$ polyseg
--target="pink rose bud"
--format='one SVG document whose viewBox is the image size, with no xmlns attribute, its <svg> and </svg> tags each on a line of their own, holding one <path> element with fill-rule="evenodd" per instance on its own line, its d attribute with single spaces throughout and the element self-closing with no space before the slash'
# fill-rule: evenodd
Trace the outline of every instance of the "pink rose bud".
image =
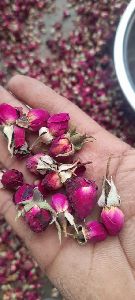
<svg viewBox="0 0 135 300">
<path fill-rule="evenodd" d="M 78 233 L 74 235 L 76 236 L 75 237 L 80 244 L 86 244 L 88 242 L 97 242 L 105 240 L 107 237 L 107 232 L 103 224 L 95 220 L 94 221 L 90 221 L 85 224 L 84 226 L 80 225 L 79 225 L 77 229 L 78 229 Z"/>
<path fill-rule="evenodd" d="M 47 191 L 53 191 L 58 189 L 61 188 L 63 184 L 62 185 L 61 180 L 59 175 L 57 171 L 52 171 L 48 173 L 41 182 L 40 185 L 39 190 L 40 188 L 40 190 L 43 194 Z"/>
<path fill-rule="evenodd" d="M 19 113 L 17 109 L 8 104 L 4 103 L 3 102 L 0 106 L 0 124 L 3 125 L 10 125 L 14 123 L 15 123 L 15 122 L 19 117 Z"/>
<path fill-rule="evenodd" d="M 13 197 L 13 200 L 16 205 L 20 204 L 24 201 L 29 200 L 31 201 L 33 198 L 33 191 L 35 187 L 34 185 L 24 184 L 23 185 L 19 187 L 17 191 L 15 193 Z"/>
<path fill-rule="evenodd" d="M 66 190 L 68 198 L 77 218 L 81 220 L 85 219 L 92 211 L 95 205 L 97 196 L 97 186 L 95 182 L 93 181 L 91 181 L 81 177 L 76 177 L 69 179 L 66 183 Z"/>
<path fill-rule="evenodd" d="M 52 196 L 51 204 L 52 208 L 56 211 L 57 215 L 57 219 L 66 237 L 67 235 L 67 222 L 69 222 L 69 224 L 75 228 L 75 229 L 77 233 L 77 229 L 74 220 L 74 218 L 69 211 L 69 203 L 67 198 L 64 194 L 58 193 Z M 55 221 L 55 218 L 54 219 Z"/>
<path fill-rule="evenodd" d="M 85 226 L 86 230 L 86 238 L 89 242 L 90 241 L 96 242 L 105 240 L 107 237 L 107 232 L 103 224 L 97 221 L 90 221 L 88 222 L 87 222 Z"/>
<path fill-rule="evenodd" d="M 46 110 L 42 109 L 32 109 L 27 113 L 28 125 L 30 130 L 35 131 L 33 132 L 39 131 L 40 128 L 44 126 L 46 126 L 48 118 L 49 118 L 49 114 Z"/>
<path fill-rule="evenodd" d="M 66 134 L 61 136 L 60 136 L 56 138 L 53 140 L 51 145 L 49 149 L 49 152 L 52 157 L 66 157 L 70 156 L 74 154 L 74 147 L 72 143 L 70 141 L 68 134 Z"/>
<path fill-rule="evenodd" d="M 47 126 L 49 129 L 50 133 L 54 136 L 60 136 L 66 133 L 67 133 L 68 129 L 68 123 L 70 118 L 68 113 L 58 113 L 60 114 L 55 114 L 50 117 L 47 122 Z"/>
<path fill-rule="evenodd" d="M 58 193 L 52 196 L 51 205 L 54 210 L 58 213 L 64 212 L 68 210 L 69 206 L 68 200 L 66 196 L 63 194 Z"/>
<path fill-rule="evenodd" d="M 117 207 L 112 206 L 108 208 L 108 207 L 103 208 L 101 214 L 101 219 L 109 234 L 113 236 L 118 234 L 121 230 L 123 228 L 124 222 L 124 215 L 122 211 Z"/>
<path fill-rule="evenodd" d="M 9 170 L 8 170 L 4 172 L 2 177 L 1 182 L 5 188 L 13 190 L 18 188 L 18 187 L 23 185 L 23 174 L 17 170 L 13 169 Z"/>
<path fill-rule="evenodd" d="M 45 175 L 48 171 L 52 171 L 57 169 L 57 167 L 56 162 L 48 155 L 43 154 L 45 153 L 39 153 L 33 156 L 31 156 L 27 159 L 26 166 L 32 173 Z"/>
<path fill-rule="evenodd" d="M 30 209 L 30 210 L 25 213 L 25 220 L 29 226 L 32 231 L 38 233 L 43 232 L 48 226 L 52 219 L 50 212 L 44 209 L 39 208 L 36 204 L 35 206 Z"/>
</svg>

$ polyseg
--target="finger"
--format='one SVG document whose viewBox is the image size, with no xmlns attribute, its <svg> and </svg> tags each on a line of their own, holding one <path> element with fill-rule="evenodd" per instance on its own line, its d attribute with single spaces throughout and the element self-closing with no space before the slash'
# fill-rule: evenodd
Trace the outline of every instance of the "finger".
<svg viewBox="0 0 135 300">
<path fill-rule="evenodd" d="M 68 112 L 70 115 L 72 120 L 72 124 L 79 127 L 79 128 L 84 127 L 86 123 L 90 128 L 91 132 L 95 132 L 102 129 L 101 128 L 94 120 L 93 120 L 83 112 L 82 111 L 82 110 L 65 98 L 59 95 L 54 91 L 50 88 L 46 86 L 41 82 L 35 79 L 25 76 L 19 75 L 15 75 L 17 76 L 12 77 L 8 84 L 8 89 L 18 98 L 24 103 L 32 107 L 41 107 L 46 109 L 51 113 Z M 85 124 L 82 126 L 83 122 Z M 87 128 L 85 128 L 86 132 Z"/>
</svg>

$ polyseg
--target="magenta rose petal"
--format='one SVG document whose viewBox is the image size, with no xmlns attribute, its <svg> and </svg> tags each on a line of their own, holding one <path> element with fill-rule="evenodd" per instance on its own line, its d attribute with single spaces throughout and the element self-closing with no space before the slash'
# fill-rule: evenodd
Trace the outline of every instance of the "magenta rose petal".
<svg viewBox="0 0 135 300">
<path fill-rule="evenodd" d="M 18 118 L 18 113 L 17 109 L 8 104 L 4 103 L 0 105 L 0 122 L 3 126 L 5 124 L 9 125 L 14 123 Z"/>
<path fill-rule="evenodd" d="M 35 132 L 40 130 L 40 128 L 46 126 L 48 118 L 49 118 L 49 114 L 48 111 L 47 111 L 43 109 L 31 109 L 27 114 L 28 123 L 29 129 Z"/>
<path fill-rule="evenodd" d="M 14 126 L 14 144 L 15 148 L 19 148 L 22 147 L 25 143 L 25 129 L 17 126 Z"/>
<path fill-rule="evenodd" d="M 50 133 L 54 136 L 59 136 L 63 134 L 67 133 L 68 129 L 68 123 L 70 119 L 70 118 L 68 113 L 58 113 L 60 114 L 55 114 L 50 117 L 47 122 L 47 126 L 49 129 Z"/>
</svg>

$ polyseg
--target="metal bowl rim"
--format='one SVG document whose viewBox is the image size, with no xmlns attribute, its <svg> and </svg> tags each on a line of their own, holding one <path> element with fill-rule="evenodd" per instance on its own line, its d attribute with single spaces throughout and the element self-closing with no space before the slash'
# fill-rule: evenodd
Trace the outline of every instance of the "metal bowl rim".
<svg viewBox="0 0 135 300">
<path fill-rule="evenodd" d="M 133 109 L 135 110 L 135 92 L 129 80 L 126 70 L 124 62 L 124 43 L 126 31 L 131 18 L 135 10 L 135 0 L 131 0 L 131 1 L 127 7 L 122 17 L 121 18 L 116 34 L 114 46 L 114 61 L 116 73 L 121 87 L 128 101 Z"/>
</svg>

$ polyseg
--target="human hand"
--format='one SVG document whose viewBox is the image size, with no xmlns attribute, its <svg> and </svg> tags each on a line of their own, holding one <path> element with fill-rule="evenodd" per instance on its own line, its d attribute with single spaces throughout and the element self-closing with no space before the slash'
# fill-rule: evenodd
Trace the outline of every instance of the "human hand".
<svg viewBox="0 0 135 300">
<path fill-rule="evenodd" d="M 67 112 L 70 114 L 72 124 L 77 128 L 79 132 L 86 133 L 95 137 L 97 141 L 85 144 L 82 150 L 76 154 L 83 162 L 92 161 L 92 165 L 87 165 L 86 177 L 95 179 L 99 187 L 99 193 L 100 195 L 102 179 L 105 174 L 108 157 L 112 154 L 110 173 L 113 177 L 122 201 L 121 207 L 125 215 L 125 226 L 121 233 L 116 237 L 108 237 L 105 241 L 95 244 L 90 243 L 83 247 L 70 238 L 63 240 L 61 246 L 59 243 L 56 230 L 52 225 L 45 232 L 38 234 L 31 232 L 25 223 L 20 219 L 15 222 L 16 210 L 12 201 L 12 194 L 5 190 L 0 190 L 0 212 L 7 220 L 29 249 L 41 268 L 47 275 L 53 283 L 61 292 L 66 299 L 75 300 L 114 300 L 135 299 L 135 281 L 134 277 L 135 271 L 135 235 L 134 231 L 135 225 L 135 203 L 134 199 L 135 189 L 135 170 L 134 166 L 135 162 L 135 150 L 103 129 L 88 116 L 72 103 L 60 96 L 40 82 L 34 79 L 28 77 L 17 75 L 10 80 L 7 87 L 12 94 L 0 87 L 0 102 L 10 103 L 14 106 L 23 106 L 27 111 L 26 105 L 33 107 L 39 107 L 47 109 L 50 113 Z M 24 160 L 20 162 L 15 158 L 10 157 L 4 137 L 0 133 L 0 162 L 3 168 L 14 168 L 22 171 L 28 183 L 33 183 L 34 177 L 27 171 Z M 99 209 L 96 215 L 99 216 Z"/>
</svg>

